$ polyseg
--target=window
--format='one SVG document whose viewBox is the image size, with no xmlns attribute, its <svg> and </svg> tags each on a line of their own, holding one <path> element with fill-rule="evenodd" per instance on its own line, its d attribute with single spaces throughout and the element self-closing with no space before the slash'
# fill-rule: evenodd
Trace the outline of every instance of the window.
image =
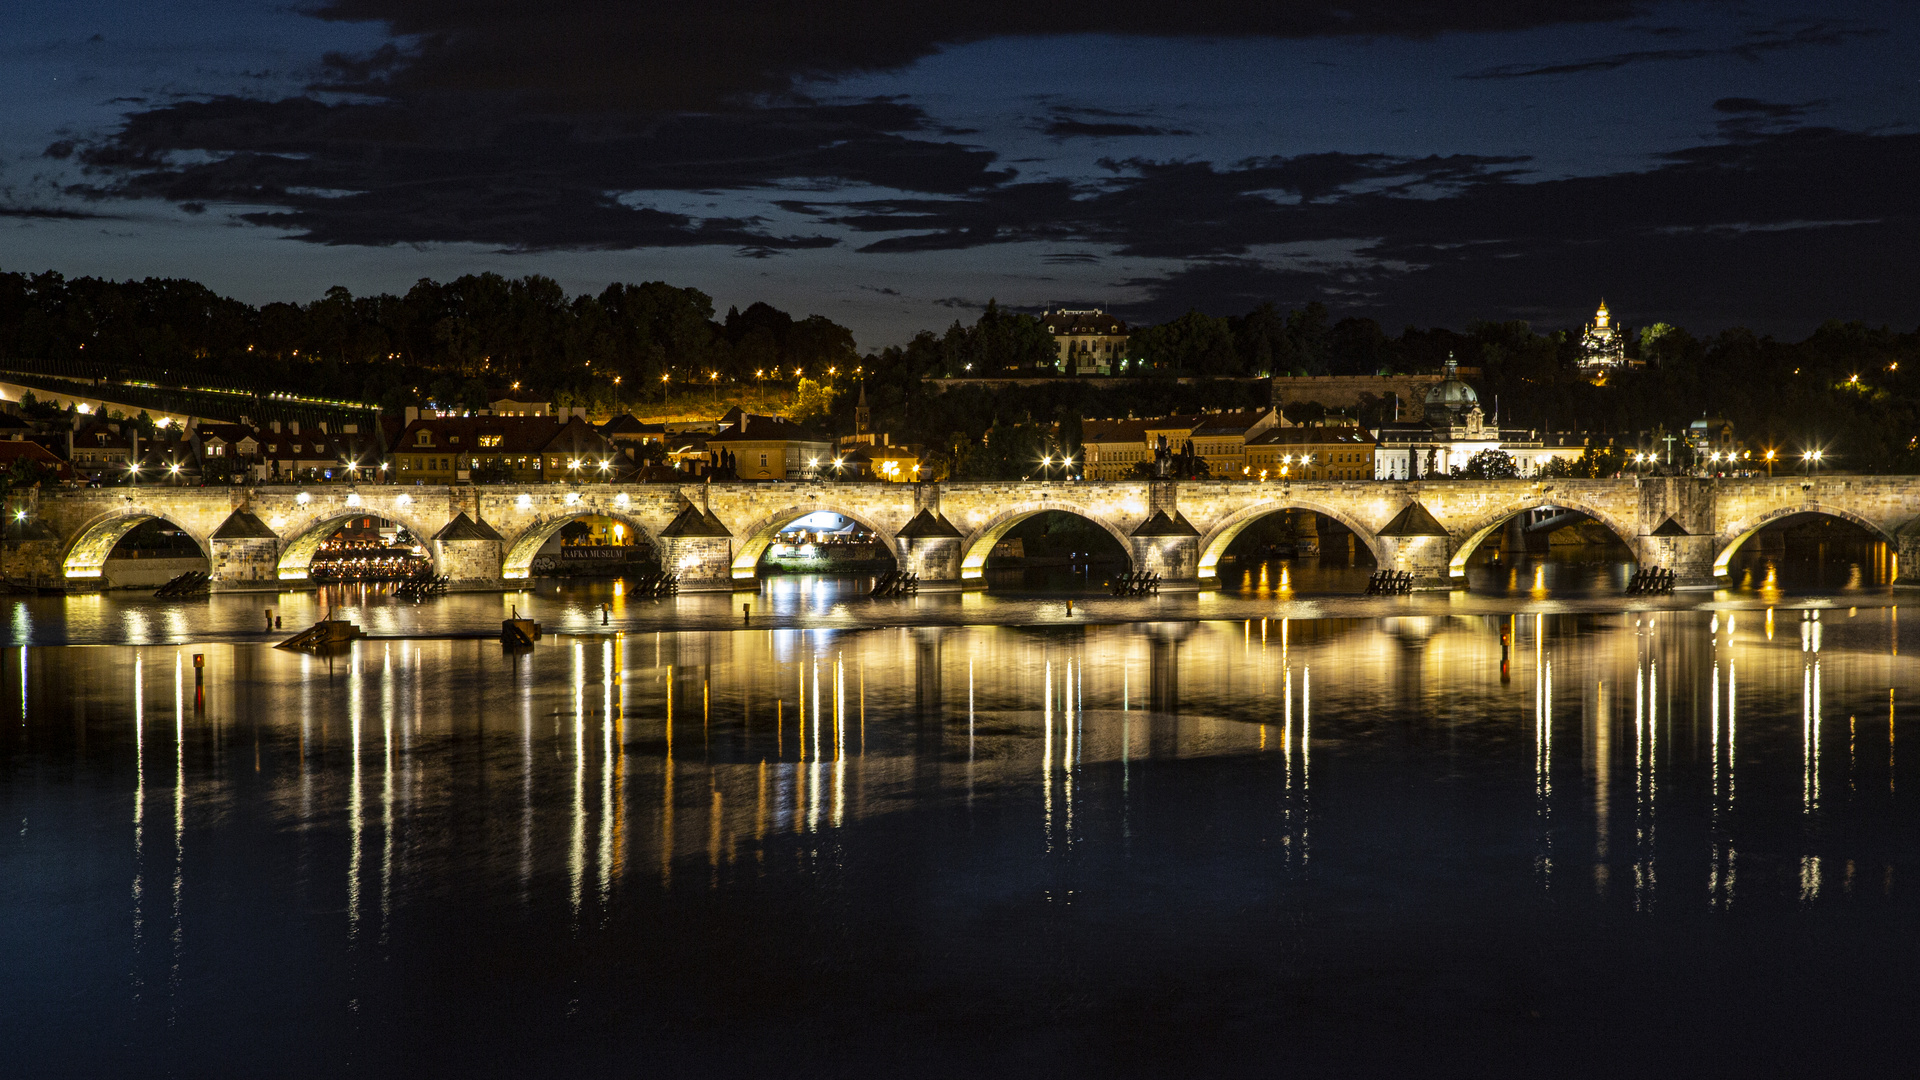
<svg viewBox="0 0 1920 1080">
<path fill-rule="evenodd" d="M 478 437 L 479 445 L 483 448 L 491 448 L 500 447 L 502 440 L 502 436 L 495 434 L 483 434 Z"/>
<path fill-rule="evenodd" d="M 763 468 L 767 467 L 768 463 L 768 455 L 764 453 L 759 455 L 759 465 Z"/>
<path fill-rule="evenodd" d="M 457 435 L 449 435 L 449 442 L 452 444 L 458 444 L 461 438 Z"/>
<path fill-rule="evenodd" d="M 433 444 L 432 433 L 428 430 L 423 429 L 417 432 L 417 445 L 422 446 L 430 446 Z"/>
</svg>

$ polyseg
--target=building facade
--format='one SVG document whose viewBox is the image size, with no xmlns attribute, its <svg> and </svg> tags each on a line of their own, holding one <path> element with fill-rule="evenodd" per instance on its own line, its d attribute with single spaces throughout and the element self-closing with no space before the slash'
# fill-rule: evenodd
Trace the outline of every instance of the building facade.
<svg viewBox="0 0 1920 1080">
<path fill-rule="evenodd" d="M 1125 323 L 1099 309 L 1049 309 L 1040 316 L 1041 322 L 1054 337 L 1057 350 L 1056 369 L 1069 374 L 1086 375 L 1107 375 L 1120 370 L 1126 358 L 1128 331 Z"/>
<path fill-rule="evenodd" d="M 1365 480 L 1373 475 L 1376 440 L 1370 432 L 1356 426 L 1299 426 L 1271 428 L 1252 439 L 1246 449 L 1245 478 L 1257 480 Z"/>
</svg>

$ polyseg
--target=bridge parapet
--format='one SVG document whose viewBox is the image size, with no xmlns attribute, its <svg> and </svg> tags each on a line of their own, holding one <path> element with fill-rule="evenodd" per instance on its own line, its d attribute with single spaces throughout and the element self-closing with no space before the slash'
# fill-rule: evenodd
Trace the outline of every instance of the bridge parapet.
<svg viewBox="0 0 1920 1080">
<path fill-rule="evenodd" d="M 1426 586 L 1459 585 L 1473 552 L 1517 514 L 1549 506 L 1581 512 L 1616 533 L 1644 565 L 1673 569 L 1683 585 L 1707 585 L 1726 574 L 1729 561 L 1756 531 L 1793 514 L 1825 514 L 1859 524 L 1895 547 L 1902 584 L 1920 584 L 1920 477 L 1802 477 L 1746 479 L 1268 482 L 1198 481 L 718 484 L 285 487 L 52 489 L 13 493 L 0 567 L 7 575 L 86 579 L 98 574 L 115 541 L 142 521 L 163 517 L 195 539 L 209 555 L 216 587 L 256 587 L 303 580 L 314 552 L 341 522 L 360 514 L 395 520 L 434 550 L 439 571 L 475 588 L 526 577 L 534 554 L 566 522 L 587 513 L 611 517 L 660 549 L 669 568 L 718 587 L 751 583 L 765 546 L 780 530 L 806 514 L 827 509 L 865 524 L 900 563 L 929 583 L 978 582 L 995 543 L 1022 521 L 1047 510 L 1076 514 L 1106 529 L 1140 570 L 1159 572 L 1172 584 L 1209 582 L 1222 555 L 1245 528 L 1271 513 L 1311 511 L 1339 523 L 1384 568 L 1409 570 Z M 701 530 L 670 529 L 689 507 L 700 507 Z M 442 536 L 463 514 L 473 528 Z"/>
</svg>

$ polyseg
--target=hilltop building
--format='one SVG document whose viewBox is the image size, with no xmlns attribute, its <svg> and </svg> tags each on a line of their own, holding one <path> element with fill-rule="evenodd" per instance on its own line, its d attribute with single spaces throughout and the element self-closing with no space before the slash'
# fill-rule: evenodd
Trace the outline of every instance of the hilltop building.
<svg viewBox="0 0 1920 1080">
<path fill-rule="evenodd" d="M 1620 329 L 1612 324 L 1612 317 L 1603 299 L 1593 318 L 1584 328 L 1580 344 L 1579 368 L 1597 382 L 1603 381 L 1608 373 L 1628 365 L 1625 349 L 1625 336 Z"/>
<path fill-rule="evenodd" d="M 1125 351 L 1129 336 L 1125 322 L 1097 309 L 1049 309 L 1040 316 L 1041 322 L 1054 337 L 1058 354 L 1056 367 L 1064 373 L 1082 375 L 1107 375 L 1119 370 L 1125 359 Z"/>
</svg>

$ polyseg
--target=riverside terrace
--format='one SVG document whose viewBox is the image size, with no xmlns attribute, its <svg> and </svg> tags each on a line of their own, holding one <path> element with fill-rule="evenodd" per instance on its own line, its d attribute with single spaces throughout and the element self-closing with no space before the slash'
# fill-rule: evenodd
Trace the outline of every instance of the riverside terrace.
<svg viewBox="0 0 1920 1080">
<path fill-rule="evenodd" d="M 497 588 L 528 576 L 535 552 L 566 523 L 587 514 L 616 518 L 651 543 L 687 589 L 752 587 L 759 558 L 781 528 L 814 511 L 838 512 L 870 529 L 927 590 L 977 585 L 994 544 L 1021 520 L 1049 510 L 1078 514 L 1109 532 L 1129 555 L 1132 570 L 1161 574 L 1167 588 L 1211 588 L 1217 563 L 1241 530 L 1266 515 L 1293 509 L 1319 512 L 1352 532 L 1382 568 L 1410 572 L 1418 588 L 1445 588 L 1463 583 L 1468 559 L 1480 544 L 1517 515 L 1546 508 L 1585 514 L 1619 536 L 1642 567 L 1672 570 L 1680 587 L 1709 587 L 1725 576 L 1731 556 L 1762 527 L 1787 517 L 1809 513 L 1845 519 L 1886 540 L 1899 557 L 1898 582 L 1920 585 L 1920 476 L 1836 476 L 1811 478 L 1269 483 L 1203 481 L 550 485 L 292 487 L 59 489 L 16 492 L 8 504 L 0 570 L 13 580 L 97 580 L 117 540 L 144 521 L 161 518 L 193 537 L 208 557 L 215 589 L 278 588 L 306 579 L 313 554 L 343 521 L 368 514 L 387 518 L 427 541 L 436 569 L 461 589 Z"/>
</svg>

